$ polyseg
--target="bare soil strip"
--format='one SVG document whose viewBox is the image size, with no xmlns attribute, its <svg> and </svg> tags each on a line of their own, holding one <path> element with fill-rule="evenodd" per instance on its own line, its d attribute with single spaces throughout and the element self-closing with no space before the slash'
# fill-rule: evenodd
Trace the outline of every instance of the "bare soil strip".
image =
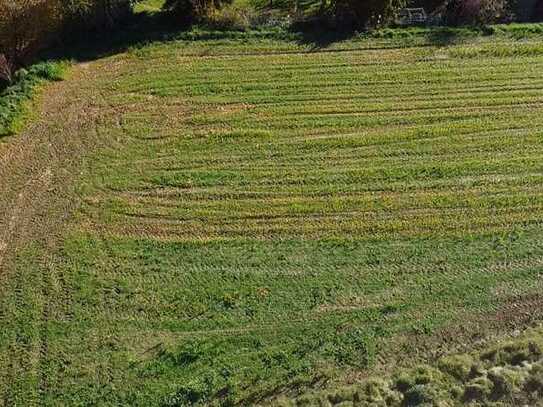
<svg viewBox="0 0 543 407">
<path fill-rule="evenodd" d="M 45 243 L 54 241 L 75 204 L 71 186 L 84 160 L 85 155 L 96 141 L 94 122 L 99 119 L 96 115 L 97 110 L 92 108 L 95 98 L 90 94 L 92 75 L 88 70 L 75 67 L 69 79 L 65 81 L 51 84 L 44 90 L 37 105 L 39 111 L 37 119 L 21 134 L 7 138 L 0 147 L 0 239 L 0 275 L 9 273 L 9 260 L 19 247 L 23 247 L 29 241 L 38 239 Z M 87 88 L 82 88 L 82 84 L 87 84 Z"/>
</svg>

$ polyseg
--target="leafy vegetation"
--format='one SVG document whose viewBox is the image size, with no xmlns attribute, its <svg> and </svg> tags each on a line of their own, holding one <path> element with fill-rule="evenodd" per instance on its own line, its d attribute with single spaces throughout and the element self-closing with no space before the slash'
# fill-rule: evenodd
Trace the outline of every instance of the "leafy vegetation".
<svg viewBox="0 0 543 407">
<path fill-rule="evenodd" d="M 513 15 L 516 1 L 500 0 L 452 0 L 446 2 L 444 19 L 446 23 L 454 25 L 481 25 L 500 22 L 506 22 L 515 19 Z"/>
<path fill-rule="evenodd" d="M 320 24 L 333 22 L 332 26 L 338 30 L 366 29 L 394 25 L 401 9 L 405 7 L 423 7 L 430 16 L 429 23 L 433 25 L 472 25 L 476 26 L 515 21 L 538 21 L 541 17 L 541 3 L 537 6 L 538 1 L 494 0 L 384 0 L 378 1 L 370 0 L 364 1 L 346 0 L 246 0 L 247 3 L 260 9 L 282 9 L 300 16 L 319 16 L 325 18 Z"/>
<path fill-rule="evenodd" d="M 164 8 L 172 13 L 182 20 L 188 22 L 188 23 L 198 21 L 206 17 L 210 13 L 220 8 L 225 4 L 231 4 L 233 0 L 166 0 L 164 4 Z"/>
<path fill-rule="evenodd" d="M 388 24 L 392 22 L 398 11 L 407 5 L 406 0 L 371 0 L 367 1 L 347 0 L 332 0 L 331 5 L 337 17 L 342 21 L 349 17 L 358 27 L 377 26 Z M 324 1 L 324 5 L 328 2 Z"/>
<path fill-rule="evenodd" d="M 66 63 L 56 62 L 43 62 L 34 65 L 26 69 L 21 69 L 16 73 L 13 84 L 0 92 L 0 137 L 14 133 L 22 127 L 27 105 L 32 99 L 36 92 L 39 85 L 46 81 L 57 81 L 62 79 L 66 67 Z"/>
<path fill-rule="evenodd" d="M 13 71 L 32 63 L 41 51 L 62 40 L 66 40 L 70 36 L 77 35 L 91 30 L 100 31 L 108 29 L 130 14 L 131 0 L 0 0 L 0 55 L 7 63 L 0 62 L 0 72 L 9 69 Z M 0 79 L 12 79 L 7 75 L 0 74 Z"/>
</svg>

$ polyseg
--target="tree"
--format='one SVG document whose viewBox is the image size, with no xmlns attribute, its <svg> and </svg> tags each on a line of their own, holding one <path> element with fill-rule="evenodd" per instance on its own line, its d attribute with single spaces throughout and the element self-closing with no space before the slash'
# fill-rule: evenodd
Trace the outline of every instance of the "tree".
<svg viewBox="0 0 543 407">
<path fill-rule="evenodd" d="M 405 7 L 407 0 L 332 0 L 331 7 L 337 21 L 345 26 L 352 26 L 358 28 L 364 28 L 370 26 L 380 26 L 391 22 L 399 9 Z"/>
<path fill-rule="evenodd" d="M 0 47 L 8 66 L 16 67 L 25 65 L 34 54 L 50 42 L 59 31 L 61 24 L 61 9 L 57 0 L 0 0 L 0 14 L 2 18 L 0 22 Z"/>
<path fill-rule="evenodd" d="M 84 30 L 110 28 L 118 21 L 126 16 L 131 11 L 131 0 L 0 0 L 0 56 L 0 79 L 9 82 L 14 70 L 27 64 L 35 57 L 37 53 L 61 38 L 64 33 Z"/>
<path fill-rule="evenodd" d="M 232 3 L 232 0 L 166 0 L 164 7 L 165 10 L 172 12 L 179 18 L 187 22 L 191 22 L 199 19 L 208 14 L 211 10 L 220 8 L 222 5 Z"/>
<path fill-rule="evenodd" d="M 446 7 L 446 12 L 445 16 L 447 24 L 454 25 L 481 25 L 501 22 L 507 18 L 511 12 L 508 0 L 448 0 Z"/>
</svg>

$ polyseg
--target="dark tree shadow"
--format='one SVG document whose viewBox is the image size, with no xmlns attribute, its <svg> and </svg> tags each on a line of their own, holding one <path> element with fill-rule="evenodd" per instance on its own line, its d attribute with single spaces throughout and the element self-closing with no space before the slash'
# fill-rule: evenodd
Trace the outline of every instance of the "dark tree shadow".
<svg viewBox="0 0 543 407">
<path fill-rule="evenodd" d="M 153 13 L 136 13 L 115 28 L 98 32 L 88 32 L 57 44 L 46 52 L 38 56 L 37 60 L 50 59 L 69 59 L 81 62 L 86 62 L 125 52 L 131 48 L 143 46 L 153 42 L 164 42 L 178 40 L 193 28 L 191 24 L 181 22 L 169 13 L 165 12 L 157 12 Z M 325 48 L 334 43 L 350 39 L 358 33 L 349 27 L 333 27 L 323 19 L 314 18 L 301 21 L 288 28 L 287 32 L 295 37 L 301 45 L 309 45 L 315 50 Z M 203 31 L 194 36 L 190 35 L 187 39 L 198 41 L 231 39 L 234 32 L 236 37 L 243 36 L 243 32 L 235 32 L 227 30 L 217 30 L 212 29 Z"/>
<path fill-rule="evenodd" d="M 461 34 L 461 30 L 448 27 L 432 27 L 425 35 L 425 39 L 428 41 L 429 45 L 442 46 L 454 45 L 459 42 L 463 39 L 465 39 L 465 36 Z"/>
<path fill-rule="evenodd" d="M 164 42 L 182 39 L 196 41 L 217 40 L 234 38 L 231 31 L 210 30 L 201 32 L 196 35 L 183 36 L 193 27 L 189 24 L 184 23 L 167 12 L 142 13 L 133 15 L 113 29 L 94 32 L 88 32 L 57 44 L 46 52 L 38 56 L 37 60 L 50 59 L 56 60 L 63 59 L 69 59 L 82 62 L 90 61 L 124 52 L 133 47 L 139 47 L 154 42 Z M 297 22 L 287 29 L 290 38 L 294 38 L 302 45 L 309 46 L 310 50 L 316 51 L 324 49 L 335 43 L 345 41 L 365 33 L 371 37 L 371 32 L 357 31 L 355 23 L 344 22 L 340 24 L 335 24 L 322 17 L 313 17 Z M 472 28 L 431 27 L 412 35 L 424 37 L 428 45 L 446 46 L 457 43 L 466 38 L 466 32 L 485 34 L 483 28 Z M 410 41 L 405 35 L 401 34 L 402 28 L 397 28 L 398 33 L 377 38 L 401 39 L 405 41 Z M 243 36 L 243 32 L 236 32 L 236 38 Z"/>
<path fill-rule="evenodd" d="M 302 31 L 296 31 L 300 38 L 298 42 L 302 45 L 309 45 L 313 51 L 324 49 L 330 46 L 335 43 L 345 41 L 353 38 L 359 34 L 355 31 L 332 31 L 324 32 L 317 30 L 306 30 Z"/>
<path fill-rule="evenodd" d="M 313 50 L 317 50 L 325 48 L 335 43 L 352 39 L 358 36 L 365 36 L 369 38 L 396 40 L 400 42 L 407 43 L 417 38 L 423 38 L 425 46 L 445 46 L 457 44 L 470 38 L 483 35 L 491 35 L 492 31 L 487 27 L 476 27 L 472 26 L 466 27 L 428 26 L 412 26 L 408 27 L 394 26 L 382 31 L 361 30 L 354 24 L 347 23 L 336 25 L 332 24 L 324 19 L 318 18 L 314 18 L 309 20 L 297 23 L 290 28 L 291 32 L 300 37 L 299 42 L 303 45 L 310 45 Z"/>
<path fill-rule="evenodd" d="M 150 13 L 142 12 L 131 16 L 114 28 L 97 31 L 92 31 L 74 36 L 55 45 L 41 55 L 39 59 L 70 59 L 81 62 L 86 62 L 125 52 L 130 48 L 140 46 L 157 41 L 167 41 L 174 40 L 181 34 L 192 27 L 188 24 L 183 24 L 167 13 L 160 12 Z"/>
<path fill-rule="evenodd" d="M 291 33 L 296 34 L 299 38 L 298 42 L 302 45 L 310 45 L 312 50 L 317 50 L 325 48 L 335 43 L 351 39 L 357 35 L 358 33 L 354 24 L 344 23 L 339 25 L 335 24 L 323 17 L 314 17 L 294 23 L 289 29 Z"/>
</svg>

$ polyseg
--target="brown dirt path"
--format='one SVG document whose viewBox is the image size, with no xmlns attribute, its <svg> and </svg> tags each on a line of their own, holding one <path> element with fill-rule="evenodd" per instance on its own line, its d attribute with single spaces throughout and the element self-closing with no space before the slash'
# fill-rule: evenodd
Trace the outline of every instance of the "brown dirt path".
<svg viewBox="0 0 543 407">
<path fill-rule="evenodd" d="M 0 144 L 0 277 L 10 272 L 9 261 L 18 247 L 22 247 L 31 239 L 39 239 L 46 242 L 57 236 L 62 225 L 70 214 L 74 201 L 71 187 L 86 154 L 96 142 L 96 123 L 99 119 L 97 105 L 98 96 L 94 92 L 91 85 L 93 78 L 92 73 L 88 67 L 76 66 L 71 71 L 68 80 L 47 85 L 36 104 L 37 113 L 25 130 L 20 134 L 6 138 Z"/>
</svg>

